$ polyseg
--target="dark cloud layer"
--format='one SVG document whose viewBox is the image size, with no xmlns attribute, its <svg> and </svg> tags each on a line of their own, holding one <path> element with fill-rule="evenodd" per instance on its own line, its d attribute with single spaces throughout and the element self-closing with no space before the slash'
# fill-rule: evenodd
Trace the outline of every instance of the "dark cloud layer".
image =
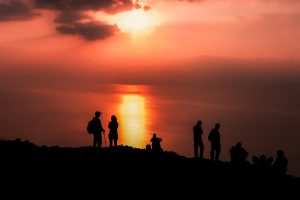
<svg viewBox="0 0 300 200">
<path fill-rule="evenodd" d="M 36 0 L 35 5 L 37 8 L 54 10 L 59 11 L 59 13 L 54 21 L 60 24 L 56 29 L 59 33 L 74 35 L 78 35 L 88 40 L 104 39 L 111 36 L 115 33 L 119 31 L 118 27 L 115 25 L 111 25 L 107 23 L 98 21 L 84 14 L 85 11 L 103 11 L 112 14 L 132 9 L 135 6 L 131 0 L 72 0 L 62 0 L 58 1 L 48 0 Z"/>
<path fill-rule="evenodd" d="M 130 0 L 58 0 L 36 0 L 36 4 L 35 4 L 37 8 L 50 9 L 58 10 L 63 12 L 72 10 L 73 11 L 79 11 L 90 10 L 97 11 L 102 10 L 109 13 L 116 13 L 132 9 L 134 7 L 134 3 Z"/>
<path fill-rule="evenodd" d="M 7 1 L 5 2 L 0 2 L 0 21 L 17 20 L 24 20 L 32 18 L 34 16 L 36 16 L 37 15 L 33 13 L 31 8 L 23 3 L 19 1 Z"/>
<path fill-rule="evenodd" d="M 67 23 L 77 22 L 83 20 L 91 20 L 91 17 L 90 17 L 86 15 L 81 12 L 77 11 L 66 11 L 59 13 L 55 19 L 54 21 L 58 23 L 62 23 L 62 24 L 64 23 L 69 24 Z"/>
<path fill-rule="evenodd" d="M 104 39 L 112 35 L 119 30 L 117 26 L 115 25 L 111 25 L 99 22 L 93 21 L 92 22 L 86 23 L 75 23 L 71 25 L 62 25 L 57 27 L 56 30 L 61 33 L 75 35 L 79 35 L 83 37 L 88 40 L 91 40 Z"/>
<path fill-rule="evenodd" d="M 119 30 L 116 25 L 112 25 L 105 22 L 94 19 L 90 16 L 86 15 L 86 11 L 102 11 L 110 14 L 114 14 L 134 9 L 139 9 L 144 8 L 144 10 L 150 10 L 149 6 L 143 7 L 138 1 L 126 0 L 23 0 L 8 0 L 4 2 L 0 2 L 0 21 L 15 20 L 22 20 L 29 19 L 36 15 L 35 13 L 35 9 L 43 9 L 56 11 L 57 15 L 54 21 L 59 24 L 56 28 L 58 32 L 63 34 L 78 35 L 88 40 L 104 39 L 113 35 Z"/>
</svg>

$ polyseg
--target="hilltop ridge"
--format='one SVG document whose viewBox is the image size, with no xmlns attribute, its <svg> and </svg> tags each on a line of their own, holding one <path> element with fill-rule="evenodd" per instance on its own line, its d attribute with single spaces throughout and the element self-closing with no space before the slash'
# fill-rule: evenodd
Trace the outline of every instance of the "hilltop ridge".
<svg viewBox="0 0 300 200">
<path fill-rule="evenodd" d="M 100 199 L 104 195 L 123 196 L 135 196 L 138 191 L 151 196 L 157 191 L 168 197 L 175 197 L 182 194 L 187 195 L 222 195 L 230 197 L 234 196 L 238 193 L 246 193 L 253 195 L 264 194 L 269 197 L 276 197 L 280 195 L 285 197 L 300 196 L 297 192 L 300 188 L 300 179 L 289 175 L 278 175 L 268 168 L 259 168 L 248 162 L 238 165 L 221 161 L 217 162 L 206 159 L 201 160 L 182 156 L 174 152 L 165 151 L 159 154 L 140 149 L 127 146 L 121 146 L 110 148 L 95 149 L 91 147 L 79 147 L 75 148 L 52 146 L 54 147 L 38 146 L 28 141 L 15 140 L 13 141 L 0 141 L 1 171 L 5 174 L 2 180 L 3 196 L 9 195 L 13 199 L 18 197 L 35 199 L 59 199 L 63 198 L 80 199 Z"/>
</svg>

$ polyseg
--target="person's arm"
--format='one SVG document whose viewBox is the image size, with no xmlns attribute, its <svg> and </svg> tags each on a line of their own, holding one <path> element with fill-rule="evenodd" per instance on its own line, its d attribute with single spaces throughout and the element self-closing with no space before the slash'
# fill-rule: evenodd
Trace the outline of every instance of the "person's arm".
<svg viewBox="0 0 300 200">
<path fill-rule="evenodd" d="M 102 125 L 100 120 L 100 126 L 101 132 L 105 133 L 105 130 L 104 130 Z"/>
</svg>

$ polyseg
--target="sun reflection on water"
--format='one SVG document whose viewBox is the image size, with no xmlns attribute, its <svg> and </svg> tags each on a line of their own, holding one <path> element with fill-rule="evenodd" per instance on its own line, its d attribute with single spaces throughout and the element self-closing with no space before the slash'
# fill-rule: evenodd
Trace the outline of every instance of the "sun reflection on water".
<svg viewBox="0 0 300 200">
<path fill-rule="evenodd" d="M 125 94 L 127 95 L 122 95 L 122 101 L 120 105 L 120 113 L 121 121 L 120 119 L 121 127 L 120 126 L 121 130 L 120 130 L 122 135 L 120 139 L 122 144 L 125 145 L 142 148 L 146 147 L 145 146 L 145 124 L 146 118 L 145 99 L 143 96 L 135 94 Z"/>
</svg>

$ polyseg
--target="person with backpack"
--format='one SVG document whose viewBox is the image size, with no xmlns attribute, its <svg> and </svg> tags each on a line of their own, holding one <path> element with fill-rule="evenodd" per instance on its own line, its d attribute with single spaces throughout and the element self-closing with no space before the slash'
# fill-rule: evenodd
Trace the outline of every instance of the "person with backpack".
<svg viewBox="0 0 300 200">
<path fill-rule="evenodd" d="M 220 125 L 221 124 L 217 123 L 214 128 L 210 131 L 208 138 L 208 139 L 211 143 L 211 153 L 210 151 L 211 160 L 215 160 L 218 161 L 219 159 L 221 148 L 220 139 L 220 135 L 219 128 L 220 130 Z"/>
<path fill-rule="evenodd" d="M 101 112 L 97 111 L 96 110 L 95 115 L 91 121 L 89 122 L 88 127 L 88 132 L 92 134 L 93 134 L 93 147 L 96 147 L 101 148 L 102 142 L 102 133 L 105 134 L 105 131 L 102 126 L 100 118 Z"/>
<path fill-rule="evenodd" d="M 118 126 L 117 117 L 114 115 L 111 116 L 111 121 L 109 123 L 108 128 L 110 129 L 109 134 L 109 146 L 112 147 L 113 143 L 115 147 L 117 146 L 118 134 L 118 130 L 117 132 Z"/>
</svg>

